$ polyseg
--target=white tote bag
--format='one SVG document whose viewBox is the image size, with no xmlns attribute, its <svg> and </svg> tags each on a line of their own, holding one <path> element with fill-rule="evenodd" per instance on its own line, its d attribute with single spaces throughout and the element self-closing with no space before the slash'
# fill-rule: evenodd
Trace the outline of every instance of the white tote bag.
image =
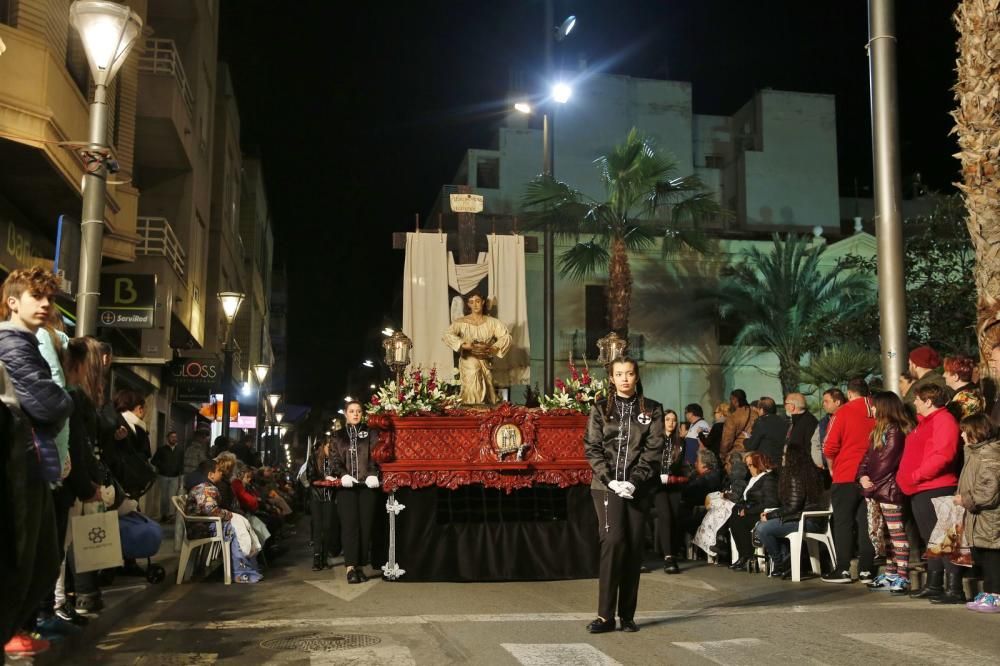
<svg viewBox="0 0 1000 666">
<path fill-rule="evenodd" d="M 83 572 L 120 567 L 123 563 L 122 552 L 117 511 L 104 512 L 71 517 L 71 527 L 76 571 Z"/>
</svg>

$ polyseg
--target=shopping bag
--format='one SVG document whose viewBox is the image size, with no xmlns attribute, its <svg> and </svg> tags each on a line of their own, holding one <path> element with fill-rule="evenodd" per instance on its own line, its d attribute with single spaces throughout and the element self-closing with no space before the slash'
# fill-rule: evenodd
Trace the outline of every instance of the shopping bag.
<svg viewBox="0 0 1000 666">
<path fill-rule="evenodd" d="M 886 544 L 884 536 L 886 529 L 885 521 L 879 503 L 875 500 L 871 498 L 865 498 L 868 521 L 868 536 L 873 546 L 877 557 L 885 557 L 886 553 Z"/>
<path fill-rule="evenodd" d="M 120 567 L 123 563 L 118 517 L 117 512 L 104 512 L 80 516 L 72 516 L 71 521 L 72 539 L 76 572 L 83 572 Z"/>
<path fill-rule="evenodd" d="M 946 557 L 953 563 L 960 566 L 968 567 L 972 566 L 971 550 L 964 535 L 964 523 L 965 509 L 961 506 L 954 504 L 951 496 L 935 497 L 931 500 L 937 516 L 937 521 L 928 541 L 926 553 L 927 557 Z"/>
</svg>

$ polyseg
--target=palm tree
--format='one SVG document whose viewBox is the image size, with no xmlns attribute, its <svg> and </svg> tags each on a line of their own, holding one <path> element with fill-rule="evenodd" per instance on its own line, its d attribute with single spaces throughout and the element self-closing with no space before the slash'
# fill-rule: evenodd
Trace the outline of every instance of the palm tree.
<svg viewBox="0 0 1000 666">
<path fill-rule="evenodd" d="M 608 269 L 608 316 L 610 328 L 627 337 L 632 291 L 632 278 L 628 253 L 644 250 L 654 246 L 658 237 L 663 237 L 666 250 L 669 238 L 698 247 L 697 222 L 722 213 L 711 193 L 695 175 L 676 177 L 677 165 L 673 159 L 656 150 L 651 140 L 633 127 L 623 143 L 595 161 L 605 188 L 605 200 L 598 201 L 571 187 L 548 176 L 540 176 L 528 184 L 523 202 L 531 223 L 535 228 L 551 224 L 555 234 L 577 238 L 577 242 L 559 257 L 560 270 L 563 275 L 576 279 L 583 279 Z"/>
<path fill-rule="evenodd" d="M 953 113 L 964 182 L 955 184 L 961 190 L 968 213 L 967 224 L 976 254 L 975 280 L 978 293 L 977 332 L 982 353 L 986 354 L 1000 339 L 1000 259 L 997 249 L 1000 245 L 1000 171 L 997 148 L 1000 131 L 1000 101 L 997 96 L 997 82 L 1000 78 L 1000 0 L 961 0 L 953 18 L 959 34 L 956 66 L 957 82 L 954 91 L 959 106 Z"/>
<path fill-rule="evenodd" d="M 708 294 L 723 318 L 731 318 L 742 326 L 734 341 L 736 347 L 759 346 L 775 354 L 779 361 L 779 380 L 785 393 L 799 390 L 802 357 L 805 353 L 819 350 L 827 340 L 823 330 L 835 325 L 839 326 L 862 314 L 874 296 L 870 278 L 860 273 L 825 270 L 819 265 L 826 245 L 813 245 L 808 237 L 790 235 L 783 239 L 774 234 L 772 250 L 766 254 L 756 247 L 744 251 L 742 261 L 727 270 L 717 287 Z"/>
</svg>

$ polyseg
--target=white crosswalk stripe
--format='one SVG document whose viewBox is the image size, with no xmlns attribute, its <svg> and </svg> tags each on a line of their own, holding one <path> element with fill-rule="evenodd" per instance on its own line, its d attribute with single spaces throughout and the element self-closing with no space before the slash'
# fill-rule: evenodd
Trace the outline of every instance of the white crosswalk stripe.
<svg viewBox="0 0 1000 666">
<path fill-rule="evenodd" d="M 383 580 L 379 578 L 372 578 L 368 583 L 354 584 L 349 584 L 343 576 L 334 578 L 319 580 L 309 580 L 305 582 L 329 594 L 345 601 L 351 601 L 366 593 Z"/>
<path fill-rule="evenodd" d="M 621 666 L 621 664 L 593 646 L 585 643 L 543 644 L 518 644 L 504 643 L 500 645 L 506 650 L 521 664 L 525 666 L 562 666 L 566 665 L 581 666 Z"/>
<path fill-rule="evenodd" d="M 754 666 L 760 664 L 785 662 L 799 664 L 810 664 L 816 666 L 828 663 L 801 654 L 794 645 L 784 646 L 754 638 L 739 638 L 726 640 L 699 642 L 674 642 L 673 645 L 690 651 L 705 659 L 721 666 Z"/>
<path fill-rule="evenodd" d="M 867 633 L 845 634 L 848 638 L 885 649 L 927 663 L 997 663 L 997 652 L 987 653 L 938 639 L 926 633 L 918 632 L 897 632 L 895 633 Z"/>
</svg>

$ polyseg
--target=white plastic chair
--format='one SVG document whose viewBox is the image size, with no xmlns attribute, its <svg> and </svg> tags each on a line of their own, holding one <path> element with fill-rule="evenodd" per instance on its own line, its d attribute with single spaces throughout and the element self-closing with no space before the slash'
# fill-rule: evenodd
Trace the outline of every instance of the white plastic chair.
<svg viewBox="0 0 1000 666">
<path fill-rule="evenodd" d="M 218 517 L 204 516 L 190 516 L 185 513 L 185 496 L 176 496 L 171 498 L 177 512 L 184 524 L 183 540 L 179 560 L 176 584 L 182 584 L 191 553 L 204 545 L 208 545 L 205 562 L 207 567 L 217 556 L 221 555 L 224 571 L 224 584 L 231 585 L 231 558 L 228 546 L 224 541 L 222 519 Z M 210 523 L 215 525 L 214 536 L 195 539 L 189 539 L 187 527 L 189 523 Z"/>
<path fill-rule="evenodd" d="M 819 555 L 819 544 L 823 544 L 826 548 L 831 560 L 835 562 L 835 550 L 833 540 L 830 517 L 832 516 L 832 510 L 822 511 L 804 511 L 800 518 L 797 531 L 784 537 L 789 541 L 792 581 L 801 582 L 801 548 L 804 541 L 809 553 L 811 568 L 816 573 L 821 573 L 821 565 Z M 807 518 L 827 517 L 827 527 L 825 532 L 808 532 L 804 529 Z"/>
</svg>

